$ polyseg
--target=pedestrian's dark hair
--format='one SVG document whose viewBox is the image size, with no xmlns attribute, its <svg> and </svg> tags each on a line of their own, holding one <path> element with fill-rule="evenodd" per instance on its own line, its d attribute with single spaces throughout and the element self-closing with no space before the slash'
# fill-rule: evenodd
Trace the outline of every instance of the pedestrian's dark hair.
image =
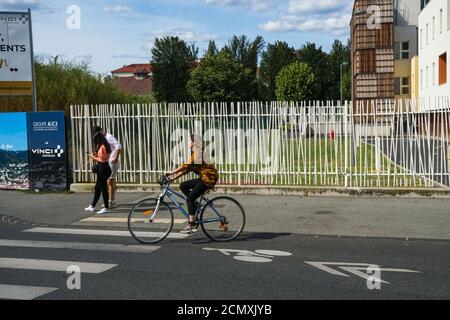
<svg viewBox="0 0 450 320">
<path fill-rule="evenodd" d="M 112 150 L 105 136 L 99 132 L 97 132 L 94 137 L 94 143 L 96 150 L 97 153 L 102 145 L 105 146 L 106 152 L 110 154 Z"/>
<path fill-rule="evenodd" d="M 94 129 L 94 134 L 96 134 L 104 130 L 99 126 L 95 126 Z"/>
</svg>

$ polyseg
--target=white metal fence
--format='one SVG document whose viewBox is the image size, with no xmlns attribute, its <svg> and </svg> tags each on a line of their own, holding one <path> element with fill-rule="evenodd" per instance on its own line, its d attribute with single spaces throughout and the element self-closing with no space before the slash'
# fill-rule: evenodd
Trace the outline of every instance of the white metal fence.
<svg viewBox="0 0 450 320">
<path fill-rule="evenodd" d="M 348 102 L 342 105 L 331 102 L 266 103 L 256 102 L 227 103 L 177 104 L 71 106 L 72 163 L 74 183 L 94 182 L 86 152 L 92 152 L 92 127 L 100 125 L 118 138 L 124 147 L 118 179 L 120 183 L 141 184 L 156 183 L 161 174 L 171 170 L 188 158 L 187 141 L 191 132 L 202 135 L 206 146 L 205 153 L 217 167 L 221 175 L 219 183 L 233 185 L 261 185 L 375 187 L 440 187 L 449 186 L 448 140 L 450 124 L 449 98 L 433 100 L 434 111 L 429 110 L 431 103 L 423 101 L 370 101 L 354 105 Z"/>
</svg>

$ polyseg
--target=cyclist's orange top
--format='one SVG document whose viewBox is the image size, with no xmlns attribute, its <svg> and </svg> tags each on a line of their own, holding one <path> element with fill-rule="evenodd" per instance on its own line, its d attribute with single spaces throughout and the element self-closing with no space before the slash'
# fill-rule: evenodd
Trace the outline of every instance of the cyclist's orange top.
<svg viewBox="0 0 450 320">
<path fill-rule="evenodd" d="M 187 163 L 182 165 L 183 170 L 187 173 L 194 172 L 199 175 L 203 183 L 210 188 L 214 188 L 219 178 L 219 174 L 216 168 L 212 165 L 208 164 L 202 158 L 202 161 L 194 161 L 196 160 L 194 154 L 193 154 Z M 197 164 L 196 162 L 201 162 Z"/>
</svg>

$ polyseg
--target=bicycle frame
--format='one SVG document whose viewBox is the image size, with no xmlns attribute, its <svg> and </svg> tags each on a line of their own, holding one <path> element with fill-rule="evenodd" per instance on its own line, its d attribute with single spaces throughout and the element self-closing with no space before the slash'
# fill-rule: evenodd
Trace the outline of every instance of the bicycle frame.
<svg viewBox="0 0 450 320">
<path fill-rule="evenodd" d="M 200 198 L 199 203 L 200 205 L 196 208 L 196 212 L 195 216 L 198 223 L 203 224 L 217 222 L 225 222 L 225 218 L 220 213 L 203 194 Z M 177 198 L 181 199 L 186 202 L 186 197 L 182 194 L 178 192 L 174 191 L 170 188 L 170 184 L 167 184 L 163 189 L 161 193 L 158 198 L 157 205 L 155 208 L 155 211 L 150 219 L 152 221 L 155 219 L 161 202 L 167 196 L 184 216 L 187 219 L 189 219 L 189 214 L 178 201 Z M 214 219 L 213 218 L 200 221 L 199 219 L 199 215 L 203 208 L 208 203 L 218 217 Z"/>
</svg>

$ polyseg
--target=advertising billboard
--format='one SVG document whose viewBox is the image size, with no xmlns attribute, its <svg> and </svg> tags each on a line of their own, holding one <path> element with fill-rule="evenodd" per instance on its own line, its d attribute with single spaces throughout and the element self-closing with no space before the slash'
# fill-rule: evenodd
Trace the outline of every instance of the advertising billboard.
<svg viewBox="0 0 450 320">
<path fill-rule="evenodd" d="M 29 12 L 0 12 L 0 95 L 32 95 L 33 93 L 32 39 L 31 30 L 31 16 Z"/>
<path fill-rule="evenodd" d="M 40 190 L 63 191 L 67 190 L 67 160 L 65 128 L 65 118 L 63 112 L 38 112 L 34 113 L 0 113 L 0 189 L 28 190 L 26 189 Z"/>
<path fill-rule="evenodd" d="M 0 113 L 0 189 L 9 189 L 26 190 L 30 188 L 29 177 L 29 159 L 28 150 L 27 127 L 27 113 Z"/>
<path fill-rule="evenodd" d="M 34 112 L 28 114 L 28 138 L 30 169 L 30 189 L 62 191 L 67 188 L 66 148 L 65 127 L 65 118 L 63 112 Z"/>
</svg>

